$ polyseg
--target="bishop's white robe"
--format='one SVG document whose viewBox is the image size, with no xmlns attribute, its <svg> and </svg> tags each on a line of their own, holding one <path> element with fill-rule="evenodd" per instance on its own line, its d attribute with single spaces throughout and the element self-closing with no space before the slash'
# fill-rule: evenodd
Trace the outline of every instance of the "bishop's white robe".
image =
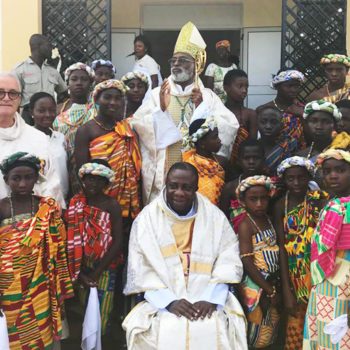
<svg viewBox="0 0 350 350">
<path fill-rule="evenodd" d="M 202 93 L 203 101 L 196 109 L 191 101 L 186 104 L 184 97 L 188 100 L 194 85 L 187 86 L 184 91 L 169 77 L 169 81 L 172 101 L 167 111 L 163 112 L 160 108 L 160 86 L 152 90 L 148 99 L 143 103 L 130 120 L 131 124 L 139 136 L 139 141 L 142 158 L 142 181 L 143 201 L 145 205 L 149 203 L 158 195 L 165 184 L 165 175 L 167 171 L 167 158 L 169 155 L 169 151 L 175 144 L 179 143 L 188 131 L 188 128 L 194 113 L 198 112 L 200 118 L 201 111 L 208 109 L 217 120 L 219 135 L 222 143 L 222 147 L 219 153 L 229 159 L 239 124 L 234 114 L 224 106 L 220 99 L 211 89 L 205 88 L 201 81 L 199 81 L 199 87 Z M 184 112 L 184 119 L 183 123 L 174 119 L 174 110 L 177 108 L 180 114 L 181 104 L 185 105 Z M 176 103 L 176 99 L 182 101 Z"/>
<path fill-rule="evenodd" d="M 134 222 L 132 227 L 129 246 L 127 281 L 124 293 L 129 294 L 144 292 L 146 300 L 135 306 L 123 322 L 123 327 L 126 332 L 128 349 L 133 350 L 184 350 L 247 349 L 245 315 L 239 303 L 233 294 L 225 292 L 228 283 L 240 283 L 243 271 L 243 267 L 239 256 L 238 239 L 223 213 L 206 198 L 197 193 L 195 214 L 184 218 L 176 215 L 166 204 L 163 191 L 154 201 L 143 209 Z M 204 320 L 190 321 L 184 317 L 178 317 L 164 309 L 171 300 L 178 300 L 183 298 L 192 303 L 202 300 L 210 301 L 218 305 L 211 318 L 206 317 Z M 171 224 L 175 221 L 190 220 L 194 218 L 191 247 L 189 272 L 186 279 Z"/>
</svg>

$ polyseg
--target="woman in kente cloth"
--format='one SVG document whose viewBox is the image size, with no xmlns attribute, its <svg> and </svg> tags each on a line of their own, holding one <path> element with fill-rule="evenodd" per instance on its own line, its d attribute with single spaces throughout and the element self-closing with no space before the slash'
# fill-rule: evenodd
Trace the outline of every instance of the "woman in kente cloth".
<svg viewBox="0 0 350 350">
<path fill-rule="evenodd" d="M 350 84 L 346 81 L 346 77 L 348 73 L 350 65 L 350 57 L 340 54 L 329 54 L 322 57 L 320 61 L 320 65 L 324 68 L 325 77 L 327 78 L 328 82 L 321 88 L 311 93 L 307 99 L 308 102 L 321 99 L 334 104 L 340 100 L 349 99 L 350 91 Z"/>
<path fill-rule="evenodd" d="M 270 84 L 271 88 L 277 90 L 277 94 L 275 99 L 263 105 L 264 106 L 274 106 L 282 113 L 281 141 L 287 141 L 289 144 L 289 149 L 293 153 L 305 147 L 305 142 L 303 134 L 303 129 L 302 118 L 304 105 L 298 101 L 297 96 L 301 90 L 301 86 L 305 81 L 304 74 L 296 70 L 287 70 L 285 71 L 280 71 L 278 74 L 273 76 Z M 262 107 L 261 105 L 257 110 Z"/>
<path fill-rule="evenodd" d="M 129 122 L 129 118 L 124 119 L 125 95 L 128 89 L 123 83 L 117 80 L 107 80 L 97 85 L 94 90 L 93 95 L 93 102 L 98 104 L 99 106 L 96 116 L 84 125 L 80 127 L 77 133 L 75 152 L 76 161 L 79 167 L 93 159 L 102 159 L 107 161 L 115 174 L 114 178 L 110 185 L 106 190 L 106 194 L 117 200 L 121 208 L 124 224 L 125 222 L 125 233 L 129 234 L 130 227 L 133 219 L 137 216 L 141 209 L 140 177 L 141 167 L 141 157 L 136 133 L 133 130 Z M 126 245 L 128 240 L 124 239 Z"/>
<path fill-rule="evenodd" d="M 60 210 L 54 199 L 35 196 L 32 192 L 35 183 L 41 179 L 40 170 L 40 160 L 36 157 L 25 152 L 17 152 L 6 159 L 0 164 L 0 169 L 11 192 L 9 196 L 0 200 L 0 307 L 6 316 L 9 340 L 11 350 L 46 349 L 60 349 L 59 340 L 62 335 L 62 324 L 63 300 L 73 296 L 73 290 L 68 270 L 65 248 L 65 228 L 60 216 Z"/>
<path fill-rule="evenodd" d="M 279 248 L 276 241 L 276 234 L 270 219 L 267 214 L 269 204 L 269 200 L 275 190 L 275 186 L 271 183 L 271 179 L 265 176 L 253 176 L 245 179 L 240 183 L 236 191 L 237 198 L 241 201 L 246 211 L 246 215 L 239 225 L 238 230 L 240 249 L 240 256 L 244 265 L 245 274 L 239 288 L 241 297 L 246 313 L 248 324 L 248 345 L 253 348 L 261 348 L 269 346 L 275 341 L 280 317 L 277 307 L 279 303 Z"/>
<path fill-rule="evenodd" d="M 311 278 L 312 286 L 307 309 L 305 322 L 303 350 L 323 350 L 334 349 L 341 350 L 349 348 L 350 331 L 348 327 L 350 314 L 350 196 L 350 152 L 338 149 L 329 149 L 318 157 L 317 164 L 321 166 L 331 199 L 321 211 L 317 226 L 314 231 L 311 242 Z M 343 325 L 332 335 L 326 333 L 326 325 L 339 317 L 344 321 Z"/>
<path fill-rule="evenodd" d="M 221 141 L 218 135 L 217 123 L 213 117 L 209 116 L 206 118 L 196 119 L 190 124 L 188 137 L 185 138 L 183 144 L 185 151 L 183 154 L 183 161 L 191 164 L 197 169 L 199 177 L 198 184 L 198 191 L 209 199 L 213 204 L 218 205 L 221 193 L 225 183 L 225 167 L 227 160 L 223 157 L 216 154 L 220 149 L 221 145 Z"/>
<path fill-rule="evenodd" d="M 104 193 L 105 190 L 114 179 L 114 174 L 106 161 L 98 160 L 94 160 L 85 164 L 79 169 L 79 177 L 82 182 L 83 192 L 75 195 L 70 201 L 65 217 L 67 224 L 67 248 L 70 273 L 73 281 L 80 283 L 81 289 L 80 297 L 85 305 L 87 295 L 86 291 L 91 287 L 97 287 L 100 306 L 102 336 L 106 333 L 113 306 L 117 264 L 121 256 L 122 242 L 122 220 L 120 207 L 116 199 L 112 198 Z"/>
<path fill-rule="evenodd" d="M 147 76 L 140 72 L 135 71 L 133 72 L 129 72 L 122 77 L 121 81 L 129 88 L 126 94 L 126 107 L 125 118 L 132 117 L 132 116 L 141 105 L 144 99 L 145 95 L 149 88 L 149 84 Z"/>
<path fill-rule="evenodd" d="M 61 105 L 57 106 L 58 114 L 53 124 L 53 129 L 58 131 L 65 135 L 68 158 L 68 166 L 71 196 L 79 192 L 81 188 L 77 174 L 77 172 L 74 155 L 75 139 L 78 128 L 92 118 L 91 114 L 93 111 L 92 104 L 88 102 L 90 89 L 94 79 L 94 72 L 92 68 L 85 64 L 78 62 L 67 68 L 65 72 L 65 77 L 69 90 L 70 97 Z"/>
<path fill-rule="evenodd" d="M 282 178 L 288 192 L 274 204 L 273 215 L 273 222 L 277 233 L 280 251 L 280 265 L 284 307 L 288 314 L 287 320 L 285 350 L 301 350 L 303 342 L 303 332 L 307 305 L 311 288 L 311 274 L 310 270 L 311 254 L 311 238 L 318 221 L 319 212 L 328 197 L 328 193 L 321 191 L 313 191 L 309 189 L 309 185 L 315 173 L 315 165 L 305 158 L 294 156 L 283 161 L 277 169 L 278 176 Z"/>
</svg>

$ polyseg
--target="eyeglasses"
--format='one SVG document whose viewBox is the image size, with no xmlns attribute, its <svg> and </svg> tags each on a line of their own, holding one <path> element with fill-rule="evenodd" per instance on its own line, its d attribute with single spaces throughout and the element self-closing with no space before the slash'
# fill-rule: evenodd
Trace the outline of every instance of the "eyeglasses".
<svg viewBox="0 0 350 350">
<path fill-rule="evenodd" d="M 15 100 L 17 99 L 22 95 L 21 92 L 11 90 L 11 91 L 0 90 L 0 100 L 3 100 L 5 98 L 6 94 L 7 94 L 10 100 Z"/>
<path fill-rule="evenodd" d="M 173 66 L 177 61 L 179 65 L 184 65 L 186 63 L 194 63 L 194 61 L 184 58 L 180 57 L 181 58 L 172 58 L 168 60 L 169 65 L 172 66 Z"/>
</svg>

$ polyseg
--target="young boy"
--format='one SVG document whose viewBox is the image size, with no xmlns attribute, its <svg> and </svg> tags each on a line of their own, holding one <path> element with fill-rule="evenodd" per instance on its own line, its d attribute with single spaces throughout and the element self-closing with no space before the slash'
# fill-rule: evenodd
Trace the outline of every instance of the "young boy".
<svg viewBox="0 0 350 350">
<path fill-rule="evenodd" d="M 350 100 L 341 100 L 335 104 L 338 108 L 342 116 L 341 122 L 340 125 L 340 131 L 346 132 L 349 136 L 350 134 Z"/>
<path fill-rule="evenodd" d="M 238 164 L 241 169 L 242 173 L 238 177 L 231 181 L 226 184 L 223 189 L 220 201 L 220 209 L 224 212 L 228 219 L 230 219 L 231 211 L 232 201 L 236 200 L 235 192 L 238 185 L 241 181 L 247 177 L 255 175 L 259 175 L 263 174 L 265 158 L 263 148 L 259 142 L 255 139 L 250 138 L 243 141 L 240 145 L 238 149 Z"/>
<path fill-rule="evenodd" d="M 247 74 L 243 70 L 235 69 L 226 73 L 224 80 L 224 89 L 227 95 L 227 103 L 224 105 L 234 113 L 240 125 L 237 133 L 230 160 L 231 166 L 237 158 L 238 154 L 238 148 L 241 142 L 248 138 L 257 139 L 257 115 L 255 111 L 243 106 L 243 102 L 247 95 L 249 83 Z"/>
<path fill-rule="evenodd" d="M 79 169 L 79 177 L 82 183 L 84 192 L 75 195 L 71 200 L 66 214 L 67 228 L 67 245 L 69 269 L 73 281 L 78 281 L 82 290 L 97 286 L 100 304 L 102 336 L 106 333 L 108 323 L 113 306 L 117 261 L 122 249 L 122 219 L 120 207 L 116 199 L 112 198 L 104 193 L 109 184 L 113 181 L 115 175 L 106 161 L 102 160 L 92 160 L 91 163 L 86 163 Z"/>
</svg>

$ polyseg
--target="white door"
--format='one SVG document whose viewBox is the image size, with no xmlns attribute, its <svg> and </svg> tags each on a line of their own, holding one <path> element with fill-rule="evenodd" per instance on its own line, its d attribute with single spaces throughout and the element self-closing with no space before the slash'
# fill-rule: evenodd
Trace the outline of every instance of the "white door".
<svg viewBox="0 0 350 350">
<path fill-rule="evenodd" d="M 125 74 L 130 71 L 131 71 L 135 63 L 135 56 L 131 56 L 127 57 L 134 49 L 133 43 L 135 38 L 139 33 L 138 29 L 125 31 L 119 30 L 113 30 L 111 34 L 112 61 L 115 66 L 117 70 L 116 78 L 119 79 Z"/>
<path fill-rule="evenodd" d="M 249 81 L 249 88 L 246 103 L 248 107 L 253 109 L 271 100 L 276 96 L 276 91 L 270 88 L 270 81 L 272 77 L 272 74 L 276 74 L 280 68 L 281 54 L 281 35 L 280 28 L 244 28 L 243 47 L 243 69 L 247 72 Z"/>
</svg>

